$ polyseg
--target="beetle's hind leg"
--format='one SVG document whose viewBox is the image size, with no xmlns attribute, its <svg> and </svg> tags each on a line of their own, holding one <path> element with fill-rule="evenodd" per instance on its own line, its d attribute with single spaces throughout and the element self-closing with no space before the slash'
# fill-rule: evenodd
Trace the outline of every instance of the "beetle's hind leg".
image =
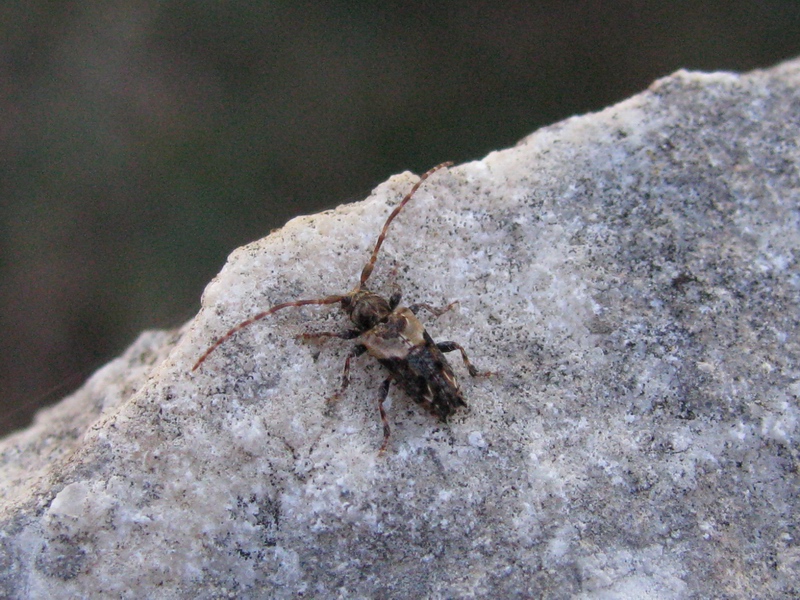
<svg viewBox="0 0 800 600">
<path fill-rule="evenodd" d="M 388 445 L 390 434 L 390 427 L 383 404 L 387 397 L 391 383 L 393 379 L 393 376 L 389 376 L 382 383 L 379 391 L 378 400 L 378 406 L 383 427 L 383 431 L 384 437 L 383 442 L 379 451 L 379 454 L 383 454 Z"/>
<path fill-rule="evenodd" d="M 466 353 L 462 346 L 452 341 L 446 341 L 435 344 L 441 352 L 446 353 L 451 352 L 455 350 L 459 350 L 461 354 L 463 362 L 469 373 L 473 377 L 481 377 L 490 376 L 494 374 L 493 372 L 481 372 L 470 362 Z"/>
</svg>

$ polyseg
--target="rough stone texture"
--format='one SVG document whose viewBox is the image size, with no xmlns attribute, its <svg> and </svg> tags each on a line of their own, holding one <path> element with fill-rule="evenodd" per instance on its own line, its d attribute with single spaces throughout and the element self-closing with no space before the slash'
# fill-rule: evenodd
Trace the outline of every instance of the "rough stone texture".
<svg viewBox="0 0 800 600">
<path fill-rule="evenodd" d="M 677 73 L 619 105 L 539 130 L 515 147 L 433 176 L 395 222 L 370 284 L 387 291 L 396 280 L 408 303 L 461 301 L 458 309 L 426 322 L 435 339 L 461 341 L 477 366 L 498 372 L 493 378 L 471 380 L 456 357 L 452 358 L 470 406 L 443 427 L 400 392 L 392 391 L 389 417 L 394 427 L 389 451 L 380 457 L 381 428 L 375 402 L 383 368 L 365 356 L 354 361 L 352 384 L 340 402 L 328 407 L 351 342 L 301 343 L 295 336 L 305 331 L 345 328 L 345 317 L 333 306 L 284 311 L 239 333 L 193 374 L 188 369 L 216 336 L 274 302 L 349 291 L 390 208 L 417 178 L 407 173 L 392 178 L 367 200 L 295 221 L 237 252 L 206 291 L 200 315 L 176 333 L 145 333 L 124 356 L 102 369 L 76 394 L 42 413 L 34 426 L 1 442 L 0 593 L 3 597 L 316 598 L 707 598 L 797 597 L 800 593 L 798 438 L 800 268 L 800 60 L 748 75 Z"/>
</svg>

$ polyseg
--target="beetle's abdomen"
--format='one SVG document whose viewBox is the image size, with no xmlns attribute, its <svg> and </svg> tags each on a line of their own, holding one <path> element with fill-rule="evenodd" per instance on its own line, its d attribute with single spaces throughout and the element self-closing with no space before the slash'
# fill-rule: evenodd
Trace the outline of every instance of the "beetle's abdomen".
<svg viewBox="0 0 800 600">
<path fill-rule="evenodd" d="M 443 355 L 434 344 L 412 348 L 404 360 L 390 358 L 380 359 L 380 362 L 390 370 L 394 376 L 394 381 L 416 402 L 444 422 L 458 407 L 466 405 L 451 368 Z"/>
<path fill-rule="evenodd" d="M 368 352 L 390 370 L 396 383 L 400 387 L 419 404 L 443 421 L 459 407 L 466 405 L 451 367 L 415 315 L 407 308 L 397 308 L 386 321 L 361 335 L 360 340 L 367 348 Z"/>
</svg>

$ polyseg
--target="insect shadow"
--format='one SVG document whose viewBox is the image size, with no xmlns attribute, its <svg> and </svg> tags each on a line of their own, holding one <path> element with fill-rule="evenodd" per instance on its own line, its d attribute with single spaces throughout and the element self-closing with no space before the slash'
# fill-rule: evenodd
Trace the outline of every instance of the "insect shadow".
<svg viewBox="0 0 800 600">
<path fill-rule="evenodd" d="M 336 401 L 349 386 L 351 360 L 367 352 L 387 368 L 389 374 L 381 385 L 377 398 L 384 438 L 379 452 L 384 453 L 389 441 L 390 427 L 383 404 L 393 381 L 417 403 L 443 422 L 458 408 L 467 405 L 453 371 L 444 354 L 458 350 L 469 373 L 472 377 L 492 375 L 490 372 L 480 372 L 471 364 L 463 347 L 454 341 L 434 342 L 416 315 L 420 309 L 425 309 L 437 317 L 451 309 L 456 301 L 440 309 L 424 303 L 400 306 L 401 292 L 395 291 L 388 299 L 367 289 L 365 285 L 371 274 L 391 223 L 411 199 L 425 180 L 437 171 L 453 165 L 446 161 L 423 174 L 386 220 L 370 257 L 362 270 L 359 282 L 350 292 L 318 299 L 296 300 L 276 305 L 240 323 L 216 340 L 202 355 L 193 366 L 192 371 L 198 369 L 218 347 L 244 328 L 283 309 L 302 306 L 339 304 L 350 319 L 354 327 L 342 332 L 326 332 L 304 333 L 300 337 L 307 340 L 334 337 L 357 342 L 346 358 L 341 387 L 328 401 Z"/>
</svg>

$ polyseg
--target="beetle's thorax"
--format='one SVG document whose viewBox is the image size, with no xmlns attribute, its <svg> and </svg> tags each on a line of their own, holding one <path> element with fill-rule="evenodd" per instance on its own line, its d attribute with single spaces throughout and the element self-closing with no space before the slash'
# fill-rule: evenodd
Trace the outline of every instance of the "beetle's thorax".
<svg viewBox="0 0 800 600">
<path fill-rule="evenodd" d="M 346 295 L 342 301 L 342 308 L 348 315 L 357 328 L 363 331 L 367 331 L 379 323 L 385 321 L 388 316 L 392 313 L 389 303 L 384 297 L 364 289 L 356 289 Z"/>
</svg>

